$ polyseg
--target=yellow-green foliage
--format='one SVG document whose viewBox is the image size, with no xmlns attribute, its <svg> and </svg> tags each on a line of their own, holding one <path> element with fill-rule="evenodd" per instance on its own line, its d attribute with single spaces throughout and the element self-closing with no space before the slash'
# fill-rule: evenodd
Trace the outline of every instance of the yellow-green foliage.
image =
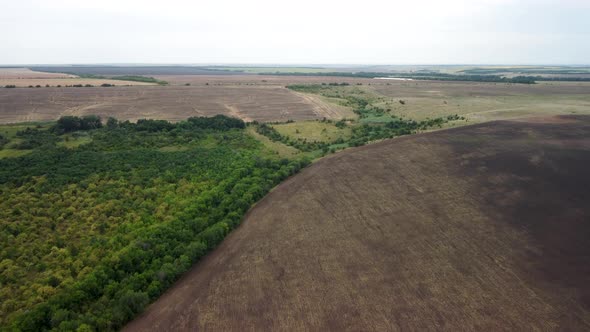
<svg viewBox="0 0 590 332">
<path fill-rule="evenodd" d="M 308 141 L 329 142 L 333 142 L 339 138 L 346 139 L 350 138 L 351 134 L 351 129 L 347 127 L 341 129 L 337 127 L 332 123 L 328 122 L 314 121 L 306 121 L 302 122 L 294 122 L 290 123 L 273 125 L 274 128 L 282 135 L 297 139 L 307 139 Z"/>
<path fill-rule="evenodd" d="M 0 159 L 6 158 L 10 158 L 22 156 L 32 152 L 32 150 L 25 150 L 9 149 L 5 148 L 5 149 L 0 150 Z"/>
<path fill-rule="evenodd" d="M 194 118 L 174 124 L 165 121 L 147 120 L 136 123 L 121 123 L 98 129 L 71 133 L 68 140 L 54 131 L 29 130 L 25 139 L 42 139 L 48 143 L 34 147 L 32 152 L 23 157 L 0 159 L 0 305 L 0 327 L 17 331 L 78 330 L 90 325 L 96 331 L 117 330 L 159 295 L 196 261 L 217 245 L 230 230 L 238 225 L 243 214 L 260 198 L 283 179 L 297 172 L 307 162 L 265 157 L 260 143 L 245 133 L 243 121 L 225 117 Z M 74 141 L 78 147 L 74 149 L 60 147 L 55 144 Z"/>
<path fill-rule="evenodd" d="M 179 212 L 189 207 L 194 197 L 198 195 L 200 184 L 182 180 L 172 184 L 157 178 L 145 187 L 131 186 L 124 180 L 95 175 L 80 183 L 69 185 L 60 192 L 39 192 L 38 188 L 46 181 L 44 177 L 38 177 L 20 187 L 0 186 L 0 221 L 10 230 L 2 242 L 6 249 L 13 248 L 15 255 L 3 255 L 5 259 L 0 262 L 3 284 L 0 290 L 0 312 L 4 314 L 39 303 L 88 273 L 111 249 L 121 246 L 110 241 L 112 235 L 119 234 L 118 244 L 134 240 L 125 229 L 129 227 L 137 227 L 137 223 L 168 222 L 174 220 Z M 26 228 L 21 222 L 26 220 Z"/>
<path fill-rule="evenodd" d="M 295 148 L 281 143 L 273 141 L 268 138 L 267 137 L 256 132 L 255 127 L 249 127 L 247 130 L 248 134 L 249 134 L 262 143 L 265 148 L 267 156 L 273 158 L 271 157 L 288 158 L 293 157 L 298 155 L 302 155 L 302 152 Z"/>
</svg>

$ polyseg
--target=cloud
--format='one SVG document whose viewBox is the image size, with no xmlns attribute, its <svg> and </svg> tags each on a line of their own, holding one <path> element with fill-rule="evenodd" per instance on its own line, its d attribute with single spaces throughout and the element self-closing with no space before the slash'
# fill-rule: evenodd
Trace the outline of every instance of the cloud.
<svg viewBox="0 0 590 332">
<path fill-rule="evenodd" d="M 165 1 L 113 0 L 91 1 L 57 0 L 53 1 L 22 0 L 10 2 L 0 14 L 0 28 L 14 33 L 3 33 L 0 63 L 137 62 L 192 62 L 359 63 L 527 63 L 587 62 L 590 57 L 587 40 L 590 35 L 590 2 L 573 0 L 482 0 L 478 1 L 456 0 L 439 1 L 429 0 L 396 1 L 366 0 L 361 2 L 302 0 L 295 2 L 283 2 L 267 0 L 237 1 L 228 0 L 204 1 L 169 0 Z"/>
</svg>

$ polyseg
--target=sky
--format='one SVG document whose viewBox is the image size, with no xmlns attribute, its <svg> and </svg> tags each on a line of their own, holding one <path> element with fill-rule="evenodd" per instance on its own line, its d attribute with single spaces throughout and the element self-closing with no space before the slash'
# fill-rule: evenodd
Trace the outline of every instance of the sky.
<svg viewBox="0 0 590 332">
<path fill-rule="evenodd" d="M 590 0 L 364 0 L 360 1 L 304 0 L 290 1 L 268 0 L 157 0 L 0 0 L 0 64 L 81 64 L 85 63 L 224 64 L 548 64 L 590 64 Z"/>
</svg>

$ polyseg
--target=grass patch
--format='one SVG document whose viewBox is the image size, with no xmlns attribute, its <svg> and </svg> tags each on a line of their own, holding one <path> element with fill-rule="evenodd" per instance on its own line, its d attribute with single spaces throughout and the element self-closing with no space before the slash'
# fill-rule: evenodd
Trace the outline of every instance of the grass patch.
<svg viewBox="0 0 590 332">
<path fill-rule="evenodd" d="M 282 135 L 297 139 L 306 139 L 309 141 L 328 142 L 332 142 L 340 138 L 343 139 L 348 139 L 351 135 L 351 129 L 346 127 L 344 128 L 338 128 L 332 123 L 316 121 L 305 121 L 301 122 L 296 122 L 273 125 L 274 128 Z"/>
<path fill-rule="evenodd" d="M 46 122 L 30 122 L 32 123 L 9 124 L 4 125 L 0 125 L 0 135 L 1 135 L 9 139 L 14 139 L 18 131 L 26 130 L 27 128 L 48 129 L 51 124 Z"/>
<path fill-rule="evenodd" d="M 293 157 L 297 155 L 302 155 L 302 152 L 295 148 L 278 142 L 272 141 L 267 137 L 256 132 L 255 127 L 251 126 L 247 128 L 247 133 L 254 137 L 256 139 L 261 142 L 267 151 L 267 156 L 271 157 L 275 157 L 286 158 Z"/>
<path fill-rule="evenodd" d="M 9 158 L 13 158 L 23 156 L 28 154 L 32 152 L 34 150 L 28 150 L 8 149 L 2 149 L 4 150 L 0 150 L 0 159 Z"/>
</svg>

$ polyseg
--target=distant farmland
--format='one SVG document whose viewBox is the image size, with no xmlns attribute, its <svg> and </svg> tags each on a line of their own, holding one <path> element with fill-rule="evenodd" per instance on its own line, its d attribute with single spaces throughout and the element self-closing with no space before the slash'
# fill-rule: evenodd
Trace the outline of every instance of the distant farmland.
<svg viewBox="0 0 590 332">
<path fill-rule="evenodd" d="M 148 87 L 41 88 L 37 89 L 20 88 L 14 89 L 0 88 L 0 123 L 8 123 L 28 121 L 41 121 L 54 120 L 63 115 L 73 115 L 96 114 L 104 117 L 113 116 L 122 120 L 136 120 L 141 118 L 162 119 L 176 121 L 192 116 L 212 116 L 218 114 L 226 114 L 246 120 L 271 121 L 303 120 L 339 117 L 342 108 L 335 105 L 329 105 L 317 100 L 308 100 L 282 87 L 220 86 L 179 86 L 173 87 L 152 86 Z M 118 80 L 118 84 L 125 83 Z"/>
<path fill-rule="evenodd" d="M 74 114 L 96 114 L 132 120 L 149 117 L 174 121 L 191 116 L 225 114 L 241 117 L 245 120 L 274 121 L 351 118 L 355 116 L 350 109 L 342 106 L 339 98 L 326 98 L 311 94 L 296 93 L 283 88 L 293 84 L 350 84 L 344 90 L 359 89 L 373 95 L 375 105 L 387 110 L 392 114 L 418 120 L 454 114 L 463 115 L 473 122 L 549 114 L 590 114 L 590 82 L 560 82 L 525 85 L 467 82 L 440 82 L 420 81 L 402 82 L 357 78 L 310 76 L 228 75 L 153 75 L 156 79 L 169 82 L 170 86 L 160 86 L 124 87 L 128 84 L 137 85 L 143 82 L 135 82 L 72 78 L 50 79 L 52 86 L 71 80 L 91 80 L 90 84 L 111 83 L 117 87 L 101 88 L 44 88 L 45 80 L 39 89 L 12 89 L 0 88 L 0 123 L 54 120 L 61 115 Z M 129 75 L 126 70 L 118 75 Z"/>
<path fill-rule="evenodd" d="M 135 321 L 125 331 L 264 330 L 449 330 L 497 331 L 502 330 L 565 330 L 578 331 L 590 329 L 590 223 L 590 172 L 590 116 L 563 116 L 522 121 L 499 121 L 395 139 L 343 152 L 324 159 L 283 183 L 253 208 L 238 229 Z"/>
<path fill-rule="evenodd" d="M 74 78 L 75 75 L 60 73 L 54 73 L 33 71 L 29 68 L 11 67 L 0 67 L 0 79 L 40 79 L 63 78 Z"/>
<path fill-rule="evenodd" d="M 475 82 L 391 82 L 390 84 L 372 85 L 370 90 L 380 95 L 388 97 L 396 113 L 417 119 L 436 116 L 440 114 L 457 114 L 465 116 L 474 121 L 485 121 L 532 116 L 579 113 L 577 114 L 590 114 L 590 82 L 542 82 L 533 85 L 481 83 Z M 397 103 L 401 98 L 405 101 L 404 106 Z"/>
</svg>

